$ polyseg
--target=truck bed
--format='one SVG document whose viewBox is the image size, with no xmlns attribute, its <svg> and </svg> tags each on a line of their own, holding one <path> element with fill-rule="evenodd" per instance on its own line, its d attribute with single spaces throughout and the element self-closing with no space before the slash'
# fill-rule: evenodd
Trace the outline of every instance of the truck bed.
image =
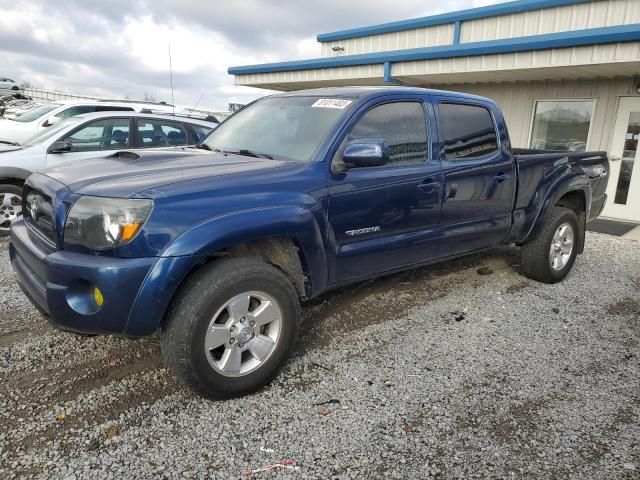
<svg viewBox="0 0 640 480">
<path fill-rule="evenodd" d="M 518 192 L 515 204 L 515 210 L 525 209 L 532 204 L 535 195 L 542 194 L 553 185 L 555 179 L 561 176 L 567 168 L 574 169 L 579 169 L 585 172 L 590 179 L 592 194 L 592 203 L 595 208 L 591 208 L 591 214 L 587 221 L 591 220 L 600 213 L 601 208 L 596 205 L 603 204 L 607 185 L 609 166 L 608 156 L 606 152 L 581 152 L 523 149 L 512 149 L 518 170 Z M 602 175 L 597 174 L 597 169 L 594 173 L 594 167 L 604 167 L 606 173 Z"/>
</svg>

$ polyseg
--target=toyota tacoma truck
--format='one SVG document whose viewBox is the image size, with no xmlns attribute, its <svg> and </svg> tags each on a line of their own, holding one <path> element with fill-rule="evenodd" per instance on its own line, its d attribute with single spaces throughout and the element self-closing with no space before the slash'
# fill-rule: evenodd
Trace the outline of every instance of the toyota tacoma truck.
<svg viewBox="0 0 640 480">
<path fill-rule="evenodd" d="M 20 283 L 32 302 L 57 328 L 88 334 L 114 334 L 140 338 L 160 330 L 163 361 L 184 383 L 206 397 L 220 398 L 250 393 L 271 382 L 292 350 L 299 329 L 302 303 L 338 286 L 467 255 L 500 245 L 511 244 L 521 246 L 520 272 L 535 280 L 551 283 L 563 280 L 584 248 L 585 225 L 603 209 L 609 164 L 606 153 L 512 150 L 503 114 L 492 100 L 471 95 L 406 87 L 359 88 L 349 87 L 280 94 L 260 99 L 229 118 L 195 148 L 169 152 L 117 152 L 106 158 L 80 161 L 29 176 L 24 188 L 24 216 L 11 227 L 10 257 Z"/>
</svg>

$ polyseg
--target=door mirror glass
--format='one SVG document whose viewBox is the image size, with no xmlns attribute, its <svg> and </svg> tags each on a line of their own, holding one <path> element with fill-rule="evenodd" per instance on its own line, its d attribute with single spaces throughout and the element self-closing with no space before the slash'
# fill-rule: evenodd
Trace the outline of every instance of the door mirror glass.
<svg viewBox="0 0 640 480">
<path fill-rule="evenodd" d="M 389 158 L 388 147 L 387 142 L 382 139 L 369 138 L 371 139 L 363 139 L 353 140 L 346 145 L 343 155 L 343 162 L 350 168 L 381 166 L 386 164 Z"/>
<path fill-rule="evenodd" d="M 62 140 L 64 141 L 58 141 L 52 144 L 47 152 L 53 154 L 65 153 L 70 152 L 72 148 L 72 146 L 71 142 Z"/>
</svg>

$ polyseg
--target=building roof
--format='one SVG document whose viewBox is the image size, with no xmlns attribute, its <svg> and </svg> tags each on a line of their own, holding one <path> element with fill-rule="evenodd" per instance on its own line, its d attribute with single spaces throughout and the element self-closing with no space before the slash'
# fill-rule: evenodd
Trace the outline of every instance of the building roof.
<svg viewBox="0 0 640 480">
<path fill-rule="evenodd" d="M 458 22 L 536 10 L 590 2 L 592 0 L 517 0 L 499 4 L 436 15 L 363 27 L 321 34 L 316 37 L 319 42 L 328 42 L 401 31 L 418 28 L 454 23 Z"/>
<path fill-rule="evenodd" d="M 255 65 L 232 67 L 228 69 L 228 74 L 239 75 L 306 70 L 360 65 L 383 64 L 387 62 L 401 62 L 475 56 L 505 53 L 511 53 L 562 48 L 636 41 L 640 41 L 640 24 L 632 24 L 529 36 L 449 45 L 343 56 Z"/>
</svg>

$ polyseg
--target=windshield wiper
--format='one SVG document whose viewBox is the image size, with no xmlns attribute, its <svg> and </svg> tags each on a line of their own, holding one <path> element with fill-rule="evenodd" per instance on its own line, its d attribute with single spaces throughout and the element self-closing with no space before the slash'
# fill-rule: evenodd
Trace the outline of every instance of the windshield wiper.
<svg viewBox="0 0 640 480">
<path fill-rule="evenodd" d="M 264 158 L 268 159 L 273 160 L 273 156 L 263 153 L 254 152 L 250 150 L 246 149 L 242 149 L 238 150 L 223 150 L 224 153 L 232 154 L 251 157 L 258 158 Z"/>
<path fill-rule="evenodd" d="M 20 146 L 20 144 L 19 143 L 5 140 L 0 140 L 0 144 L 6 144 L 12 146 Z"/>
<path fill-rule="evenodd" d="M 210 151 L 212 151 L 211 147 L 208 146 L 208 145 L 201 143 L 199 143 L 195 145 L 194 144 L 194 148 L 198 149 L 202 149 Z"/>
</svg>

